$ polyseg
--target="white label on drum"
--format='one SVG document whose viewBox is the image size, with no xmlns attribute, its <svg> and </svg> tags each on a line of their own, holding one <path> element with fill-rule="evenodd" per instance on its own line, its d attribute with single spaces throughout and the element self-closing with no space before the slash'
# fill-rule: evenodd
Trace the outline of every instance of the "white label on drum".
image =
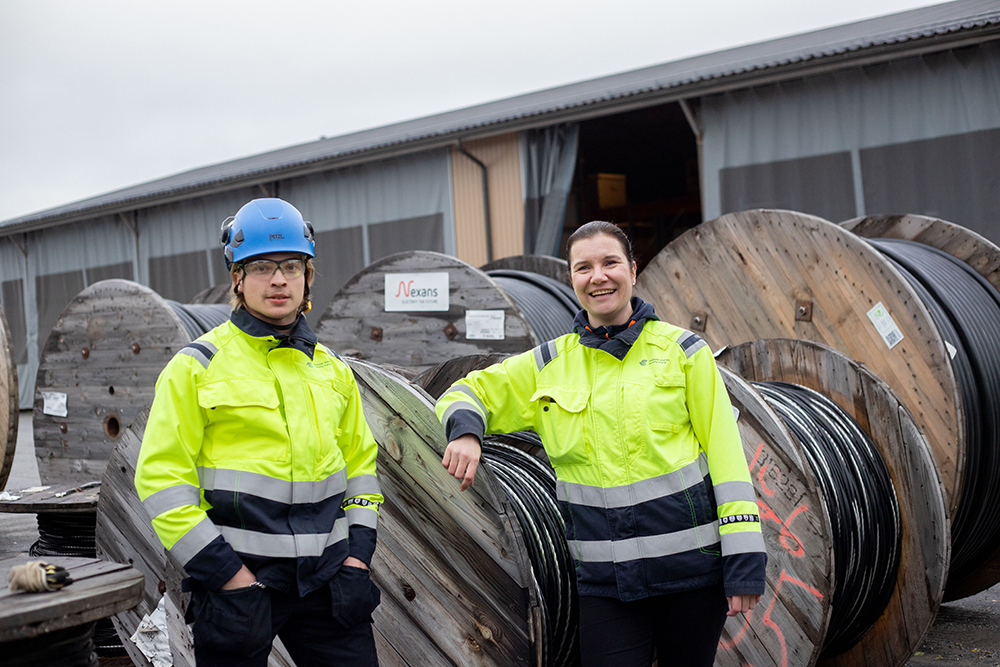
<svg viewBox="0 0 1000 667">
<path fill-rule="evenodd" d="M 889 313 L 886 310 L 882 302 L 878 302 L 875 306 L 868 311 L 867 315 L 874 325 L 888 348 L 891 349 L 902 340 L 904 336 Z"/>
<path fill-rule="evenodd" d="M 445 272 L 430 272 L 428 273 L 412 273 L 384 274 L 384 299 L 386 312 L 399 311 L 449 311 L 449 274 Z"/>
<path fill-rule="evenodd" d="M 504 340 L 505 336 L 504 326 L 505 322 L 505 314 L 503 310 L 467 310 L 465 314 L 466 340 Z"/>
<path fill-rule="evenodd" d="M 67 394 L 58 392 L 45 392 L 41 392 L 43 400 L 43 413 L 47 415 L 65 417 L 68 415 L 67 408 Z"/>
</svg>

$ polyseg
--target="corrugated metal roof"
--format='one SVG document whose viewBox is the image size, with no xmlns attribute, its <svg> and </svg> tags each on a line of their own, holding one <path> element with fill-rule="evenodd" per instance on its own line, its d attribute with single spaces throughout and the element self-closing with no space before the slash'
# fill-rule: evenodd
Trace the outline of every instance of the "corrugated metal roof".
<svg viewBox="0 0 1000 667">
<path fill-rule="evenodd" d="M 448 143 L 458 137 L 539 126 L 616 107 L 689 94 L 697 95 L 750 85 L 769 75 L 775 78 L 801 76 L 824 66 L 856 66 L 859 60 L 899 57 L 921 48 L 947 48 L 964 39 L 982 40 L 1000 37 L 1000 2 L 996 0 L 960 0 L 952 2 L 735 48 L 535 92 L 475 106 L 277 150 L 219 164 L 207 166 L 0 223 L 0 233 L 12 233 L 155 204 L 213 190 L 283 178 L 349 162 Z"/>
</svg>

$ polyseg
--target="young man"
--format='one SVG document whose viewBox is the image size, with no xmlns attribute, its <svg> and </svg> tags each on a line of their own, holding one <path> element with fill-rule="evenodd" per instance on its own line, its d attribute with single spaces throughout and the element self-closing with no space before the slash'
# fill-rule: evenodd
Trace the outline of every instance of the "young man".
<svg viewBox="0 0 1000 667">
<path fill-rule="evenodd" d="M 297 665 L 377 665 L 370 615 L 381 595 L 369 577 L 368 567 L 375 547 L 378 509 L 383 499 L 376 477 L 376 445 L 363 415 L 359 392 L 349 367 L 316 340 L 302 314 L 308 310 L 314 250 L 313 228 L 289 202 L 271 198 L 252 200 L 223 224 L 222 239 L 233 288 L 231 319 L 180 350 L 159 376 L 134 480 L 139 496 L 163 545 L 188 574 L 192 596 L 186 619 L 194 624 L 195 657 L 200 666 L 265 666 L 274 636 L 279 635 Z"/>
</svg>

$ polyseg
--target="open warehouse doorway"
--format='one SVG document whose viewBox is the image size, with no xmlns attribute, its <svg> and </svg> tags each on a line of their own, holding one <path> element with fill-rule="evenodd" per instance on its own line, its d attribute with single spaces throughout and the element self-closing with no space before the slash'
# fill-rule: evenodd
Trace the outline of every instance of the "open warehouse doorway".
<svg viewBox="0 0 1000 667">
<path fill-rule="evenodd" d="M 611 115 L 581 122 L 576 170 L 567 205 L 561 254 L 565 258 L 565 239 L 579 226 L 591 220 L 602 219 L 619 225 L 632 240 L 639 271 L 674 238 L 702 221 L 702 212 L 697 139 L 679 102 Z"/>
</svg>

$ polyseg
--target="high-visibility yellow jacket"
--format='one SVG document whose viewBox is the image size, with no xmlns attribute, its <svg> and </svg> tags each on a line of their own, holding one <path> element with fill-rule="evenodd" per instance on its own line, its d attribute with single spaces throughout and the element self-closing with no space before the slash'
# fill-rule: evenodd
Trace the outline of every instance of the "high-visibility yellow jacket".
<svg viewBox="0 0 1000 667">
<path fill-rule="evenodd" d="M 697 335 L 656 319 L 651 306 L 636 299 L 638 321 L 618 336 L 603 340 L 588 330 L 585 312 L 577 317 L 577 330 L 484 370 L 472 372 L 452 386 L 435 407 L 450 440 L 460 435 L 535 430 L 557 475 L 557 498 L 566 526 L 567 539 L 577 567 L 579 594 L 615 597 L 627 600 L 724 583 L 726 595 L 764 593 L 766 556 L 755 495 L 730 400 L 709 348 Z"/>
<path fill-rule="evenodd" d="M 180 350 L 159 376 L 134 478 L 137 492 L 163 545 L 195 581 L 213 591 L 230 579 L 245 563 L 264 585 L 304 595 L 330 581 L 348 555 L 369 563 L 375 547 L 378 507 L 383 500 L 376 477 L 376 445 L 364 417 L 359 393 L 350 368 L 317 341 L 302 317 L 287 336 L 240 309 L 226 322 Z"/>
</svg>

